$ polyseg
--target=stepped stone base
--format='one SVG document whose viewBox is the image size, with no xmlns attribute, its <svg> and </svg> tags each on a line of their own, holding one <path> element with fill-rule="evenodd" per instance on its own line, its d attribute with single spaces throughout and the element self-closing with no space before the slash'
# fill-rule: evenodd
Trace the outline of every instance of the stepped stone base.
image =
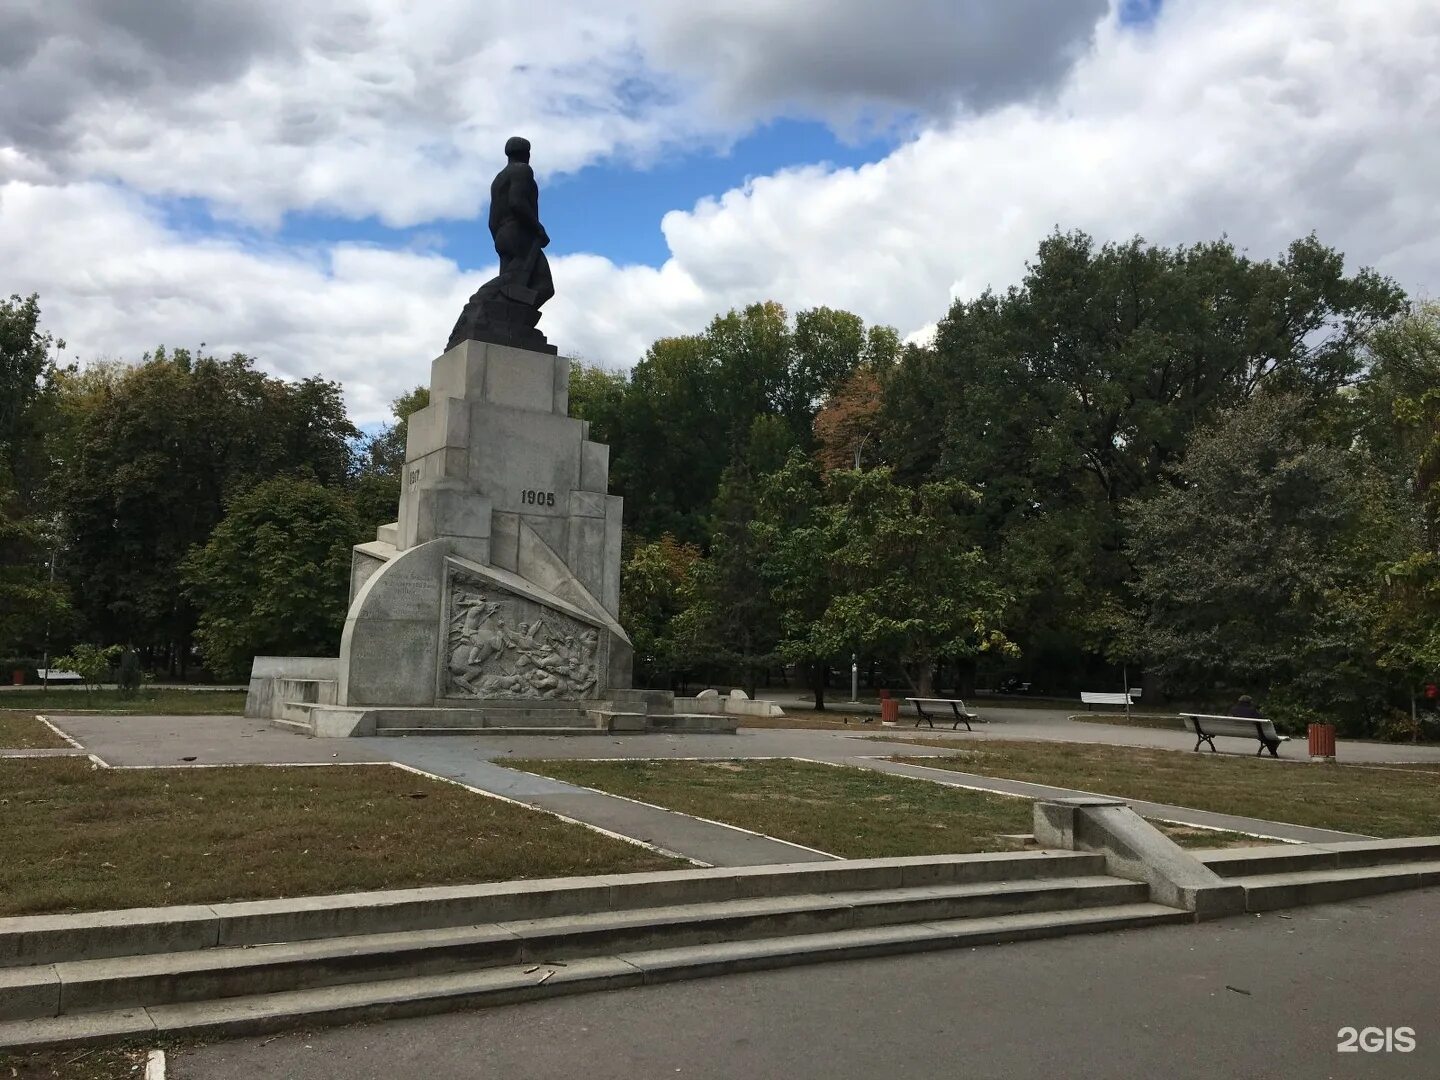
<svg viewBox="0 0 1440 1080">
<path fill-rule="evenodd" d="M 578 707 L 571 703 L 520 702 L 468 707 L 385 707 L 341 706 L 301 701 L 284 703 L 279 716 L 270 718 L 272 725 L 319 737 L 346 737 L 399 735 L 604 734 L 672 732 L 694 734 L 734 734 L 739 720 L 726 715 L 640 711 L 633 702 L 587 702 Z"/>
</svg>

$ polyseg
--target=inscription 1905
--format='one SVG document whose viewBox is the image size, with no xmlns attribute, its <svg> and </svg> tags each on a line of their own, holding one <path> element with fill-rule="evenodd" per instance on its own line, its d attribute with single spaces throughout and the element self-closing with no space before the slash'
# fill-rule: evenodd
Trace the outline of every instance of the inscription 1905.
<svg viewBox="0 0 1440 1080">
<path fill-rule="evenodd" d="M 521 493 L 521 502 L 528 505 L 555 506 L 555 493 L 530 489 L 523 489 Z"/>
</svg>

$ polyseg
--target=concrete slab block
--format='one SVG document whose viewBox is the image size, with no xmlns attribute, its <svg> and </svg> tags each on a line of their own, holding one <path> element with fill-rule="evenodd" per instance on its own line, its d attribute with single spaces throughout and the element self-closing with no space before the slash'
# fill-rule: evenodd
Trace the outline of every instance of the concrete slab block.
<svg viewBox="0 0 1440 1080">
<path fill-rule="evenodd" d="M 478 400 L 483 397 L 486 365 L 489 347 L 487 343 L 468 341 L 459 344 L 431 362 L 430 391 L 432 401 L 447 397 L 471 400 Z"/>
<path fill-rule="evenodd" d="M 552 412 L 559 416 L 568 416 L 568 386 L 572 361 L 568 358 L 556 355 L 553 359 L 554 366 Z"/>
<path fill-rule="evenodd" d="M 470 405 L 463 397 L 437 396 L 432 393 L 430 404 L 410 415 L 407 424 L 406 460 L 408 464 L 447 447 L 465 447 L 469 442 Z"/>
<path fill-rule="evenodd" d="M 1335 855 L 1336 865 L 1342 868 L 1354 867 L 1381 866 L 1390 863 L 1440 860 L 1440 837 L 1402 837 L 1318 845 Z"/>
<path fill-rule="evenodd" d="M 623 498 L 616 496 L 606 496 L 606 505 L 603 584 L 599 598 L 607 611 L 617 618 L 619 613 L 621 549 L 623 533 Z"/>
<path fill-rule="evenodd" d="M 608 491 L 609 446 L 605 444 L 584 440 L 581 445 L 581 454 L 579 488 L 585 491 L 605 495 Z"/>
<path fill-rule="evenodd" d="M 0 967 L 45 964 L 77 959 L 108 957 L 205 948 L 217 943 L 218 921 L 214 911 L 208 906 L 189 905 L 172 907 L 124 909 L 69 915 L 31 916 L 0 918 Z"/>
<path fill-rule="evenodd" d="M 61 982 L 53 964 L 12 968 L 0 968 L 0 1020 L 26 1019 L 59 1015 L 61 1008 Z"/>
<path fill-rule="evenodd" d="M 580 490 L 570 492 L 570 503 L 569 512 L 572 517 L 594 517 L 603 518 L 605 514 L 605 495 L 601 493 Z"/>
<path fill-rule="evenodd" d="M 151 1036 L 155 1031 L 155 1024 L 146 1010 L 137 1008 L 107 1012 L 0 1022 L 0 1048 L 16 1051 L 35 1050 L 64 1046 L 83 1046 Z"/>
<path fill-rule="evenodd" d="M 484 400 L 499 406 L 554 415 L 556 399 L 556 377 L 559 358 L 553 355 L 493 345 L 488 348 Z"/>
<path fill-rule="evenodd" d="M 496 924 L 513 920 L 567 915 L 606 908 L 610 892 L 609 881 L 594 876 L 404 890 L 397 890 L 215 905 L 220 945 L 240 945 L 428 929 L 462 925 Z"/>
<path fill-rule="evenodd" d="M 1186 852 L 1120 800 L 1096 797 L 1036 801 L 1034 805 L 1034 833 L 1037 843 L 1046 847 L 1093 851 L 1104 855 L 1109 875 L 1148 883 L 1153 901 L 1195 913 L 1197 919 L 1218 917 L 1245 911 L 1245 892 L 1240 886 L 1221 878 L 1191 853 Z"/>
</svg>

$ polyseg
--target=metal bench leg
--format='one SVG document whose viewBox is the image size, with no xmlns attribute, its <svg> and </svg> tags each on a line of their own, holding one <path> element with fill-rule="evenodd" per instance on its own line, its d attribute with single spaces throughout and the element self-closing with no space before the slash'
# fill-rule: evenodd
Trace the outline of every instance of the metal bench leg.
<svg viewBox="0 0 1440 1080">
<path fill-rule="evenodd" d="M 919 728 L 921 719 L 923 719 L 929 724 L 930 730 L 934 728 L 933 720 L 930 716 L 919 703 L 916 704 L 917 712 L 917 721 L 914 727 Z"/>
<path fill-rule="evenodd" d="M 1262 750 L 1268 750 L 1273 758 L 1278 758 L 1278 752 L 1279 742 L 1270 742 L 1268 741 L 1262 744 Z"/>
<path fill-rule="evenodd" d="M 1198 734 L 1197 741 L 1193 751 L 1199 752 L 1202 743 L 1208 743 L 1212 752 L 1217 752 L 1212 736 L 1202 734 Z"/>
<path fill-rule="evenodd" d="M 952 726 L 952 731 L 957 730 L 960 723 L 965 723 L 967 730 L 973 732 L 973 728 L 971 726 L 967 716 L 960 712 L 958 705 L 952 702 L 952 710 L 955 716 L 955 722 Z"/>
</svg>

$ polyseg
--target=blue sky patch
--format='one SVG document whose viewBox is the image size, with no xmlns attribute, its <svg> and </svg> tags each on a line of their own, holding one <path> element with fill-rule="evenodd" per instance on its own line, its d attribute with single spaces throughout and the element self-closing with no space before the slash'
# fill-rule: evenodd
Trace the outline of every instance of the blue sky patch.
<svg viewBox="0 0 1440 1080">
<path fill-rule="evenodd" d="M 753 131 L 725 150 L 697 151 L 662 159 L 645 168 L 619 162 L 604 162 L 549 179 L 542 188 L 542 217 L 554 240 L 550 255 L 586 252 L 604 255 L 619 264 L 661 265 L 669 254 L 659 224 L 669 210 L 689 210 L 701 199 L 742 186 L 749 178 L 771 174 L 787 167 L 825 163 L 837 167 L 853 167 L 883 159 L 895 146 L 895 136 L 864 136 L 855 141 L 842 140 L 826 125 L 816 121 L 776 120 Z M 393 248 L 420 248 L 439 251 L 468 271 L 489 264 L 495 257 L 485 219 L 435 221 L 404 228 L 391 228 L 372 216 L 358 219 L 327 214 L 292 213 L 275 233 L 217 220 L 205 199 L 171 198 L 155 201 L 169 227 L 190 240 L 219 235 L 247 243 L 306 246 L 353 242 Z"/>
</svg>

